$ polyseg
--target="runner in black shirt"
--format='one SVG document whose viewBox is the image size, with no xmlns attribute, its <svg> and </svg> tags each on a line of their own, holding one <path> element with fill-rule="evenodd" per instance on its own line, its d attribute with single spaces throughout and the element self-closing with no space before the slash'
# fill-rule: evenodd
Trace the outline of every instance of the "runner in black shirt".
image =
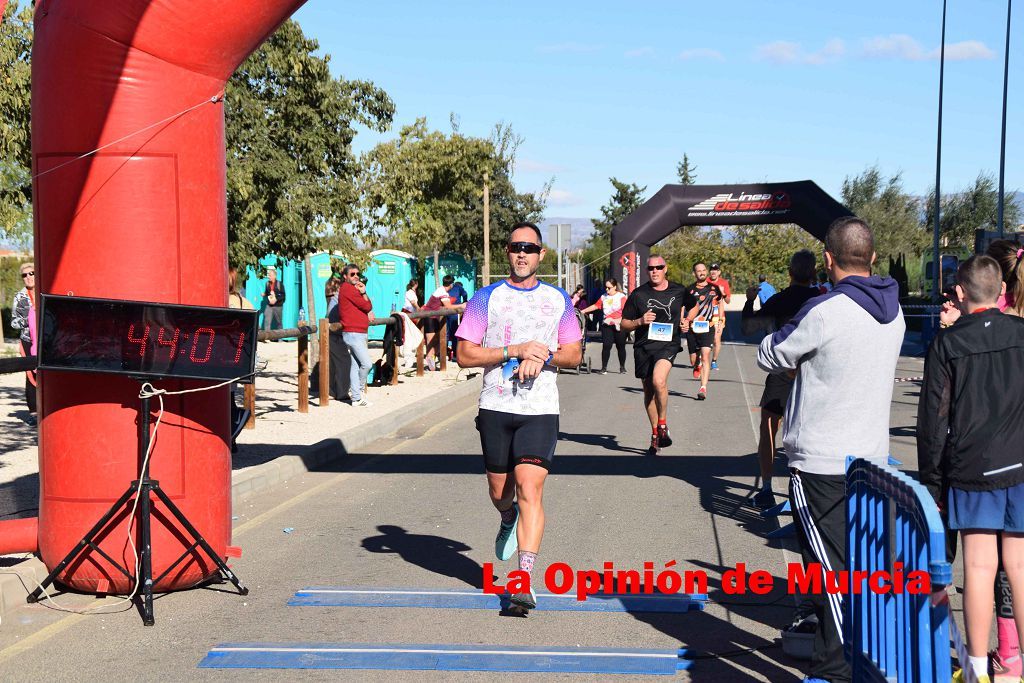
<svg viewBox="0 0 1024 683">
<path fill-rule="evenodd" d="M 717 309 L 723 305 L 723 292 L 719 287 L 708 280 L 708 268 L 703 262 L 698 262 L 692 267 L 696 282 L 687 289 L 687 313 L 683 323 L 683 329 L 687 331 L 687 339 L 694 378 L 700 380 L 700 387 L 697 394 L 697 400 L 705 400 L 707 396 L 707 385 L 710 374 L 711 356 L 715 341 L 715 328 L 717 320 Z"/>
<path fill-rule="evenodd" d="M 804 305 L 807 301 L 819 295 L 818 289 L 814 285 L 816 256 L 808 250 L 801 250 L 791 257 L 789 265 L 790 286 L 772 296 L 755 312 L 752 307 L 760 288 L 753 286 L 746 290 L 746 301 L 742 314 L 742 327 L 744 334 L 753 334 L 759 326 L 764 330 L 766 324 L 771 331 L 781 329 Z M 772 507 L 775 501 L 772 486 L 773 464 L 776 449 L 775 440 L 795 378 L 787 373 L 769 373 L 766 378 L 764 391 L 760 402 L 761 418 L 758 452 L 761 480 L 761 489 L 754 497 L 754 504 L 761 508 Z"/>
<path fill-rule="evenodd" d="M 623 308 L 622 330 L 634 333 L 635 376 L 643 381 L 644 403 L 652 428 L 651 445 L 647 454 L 655 456 L 660 448 L 670 446 L 672 442 L 667 425 L 668 376 L 680 344 L 680 329 L 685 290 L 682 286 L 667 281 L 666 261 L 661 256 L 650 256 L 647 267 L 650 281 L 631 292 Z"/>
</svg>

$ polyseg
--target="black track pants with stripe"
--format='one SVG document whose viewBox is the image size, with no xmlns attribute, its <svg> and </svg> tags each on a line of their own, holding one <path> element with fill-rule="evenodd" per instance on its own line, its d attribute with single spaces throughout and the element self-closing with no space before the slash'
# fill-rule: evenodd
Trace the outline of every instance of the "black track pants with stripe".
<svg viewBox="0 0 1024 683">
<path fill-rule="evenodd" d="M 846 569 L 845 544 L 846 520 L 846 488 L 844 475 L 820 475 L 791 470 L 790 498 L 804 565 L 819 563 L 823 570 L 839 572 Z M 808 674 L 835 683 L 845 683 L 851 680 L 851 669 L 844 656 L 842 634 L 843 605 L 841 595 L 824 594 L 809 596 L 814 604 L 819 626 L 817 632 L 811 664 Z"/>
</svg>

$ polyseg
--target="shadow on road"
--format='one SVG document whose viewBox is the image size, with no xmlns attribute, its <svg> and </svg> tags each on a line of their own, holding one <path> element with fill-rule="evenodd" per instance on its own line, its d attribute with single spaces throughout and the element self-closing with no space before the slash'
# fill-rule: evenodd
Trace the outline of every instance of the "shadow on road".
<svg viewBox="0 0 1024 683">
<path fill-rule="evenodd" d="M 382 535 L 365 538 L 361 545 L 367 551 L 375 553 L 392 553 L 397 555 L 404 561 L 442 576 L 449 576 L 479 589 L 483 589 L 483 566 L 463 554 L 473 549 L 464 543 L 440 536 L 410 533 L 400 526 L 390 525 L 380 525 L 376 528 Z"/>
<path fill-rule="evenodd" d="M 785 578 L 774 576 L 773 591 L 768 595 L 752 597 L 724 593 L 719 577 L 724 571 L 735 568 L 693 559 L 686 561 L 708 572 L 708 603 L 726 608 L 730 614 L 722 618 L 708 611 L 687 613 L 684 617 L 668 614 L 632 613 L 634 618 L 659 630 L 674 640 L 685 643 L 694 661 L 690 670 L 694 680 L 762 681 L 784 681 L 801 680 L 786 668 L 801 668 L 801 663 L 783 654 L 780 639 L 767 640 L 732 623 L 734 615 L 780 628 L 789 624 L 793 615 L 793 597 L 788 593 Z M 714 643 L 714 648 L 702 647 L 706 643 Z"/>
</svg>

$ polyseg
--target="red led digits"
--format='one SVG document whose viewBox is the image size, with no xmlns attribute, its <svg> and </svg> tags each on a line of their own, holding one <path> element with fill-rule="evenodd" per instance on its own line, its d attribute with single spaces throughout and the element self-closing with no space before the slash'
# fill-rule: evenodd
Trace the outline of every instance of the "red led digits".
<svg viewBox="0 0 1024 683">
<path fill-rule="evenodd" d="M 192 345 L 189 357 L 192 362 L 199 364 L 207 363 L 211 358 L 215 335 L 215 331 L 207 327 L 200 327 L 194 332 Z M 208 333 L 208 345 L 205 354 L 202 358 L 197 358 L 197 345 L 200 336 L 203 332 Z"/>
<path fill-rule="evenodd" d="M 233 362 L 234 364 L 238 364 L 243 351 L 243 347 L 245 338 L 245 333 L 239 333 L 239 338 L 237 347 Z"/>
<path fill-rule="evenodd" d="M 158 344 L 171 347 L 170 356 L 173 359 L 177 351 L 180 334 L 180 330 L 178 328 L 174 328 L 174 333 L 173 338 L 168 341 L 164 337 L 166 329 L 161 326 L 158 336 Z"/>
<path fill-rule="evenodd" d="M 150 327 L 147 323 L 141 338 L 134 337 L 135 325 L 134 323 L 130 324 L 127 336 L 129 342 L 137 343 L 140 344 L 139 353 L 139 357 L 144 357 L 150 331 Z"/>
</svg>

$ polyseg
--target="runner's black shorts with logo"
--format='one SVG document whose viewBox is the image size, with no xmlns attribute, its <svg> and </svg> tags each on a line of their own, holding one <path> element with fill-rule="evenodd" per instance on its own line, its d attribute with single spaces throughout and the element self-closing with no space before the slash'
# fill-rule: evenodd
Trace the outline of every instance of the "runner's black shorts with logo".
<svg viewBox="0 0 1024 683">
<path fill-rule="evenodd" d="M 709 332 L 703 333 L 696 333 L 689 330 L 686 335 L 689 354 L 697 354 L 700 348 L 713 348 L 715 341 L 715 328 L 711 327 Z"/>
<path fill-rule="evenodd" d="M 635 377 L 639 379 L 648 379 L 652 377 L 654 368 L 658 360 L 668 360 L 670 364 L 673 363 L 679 349 L 678 341 L 664 342 L 657 342 L 647 341 L 647 342 L 634 347 Z"/>
<path fill-rule="evenodd" d="M 486 471 L 494 473 L 511 473 L 519 464 L 532 464 L 550 470 L 559 434 L 559 418 L 558 414 L 528 415 L 481 409 L 475 421 L 480 436 Z"/>
<path fill-rule="evenodd" d="M 788 399 L 795 381 L 788 373 L 771 373 L 766 377 L 764 390 L 759 405 L 764 411 L 783 417 Z"/>
</svg>

